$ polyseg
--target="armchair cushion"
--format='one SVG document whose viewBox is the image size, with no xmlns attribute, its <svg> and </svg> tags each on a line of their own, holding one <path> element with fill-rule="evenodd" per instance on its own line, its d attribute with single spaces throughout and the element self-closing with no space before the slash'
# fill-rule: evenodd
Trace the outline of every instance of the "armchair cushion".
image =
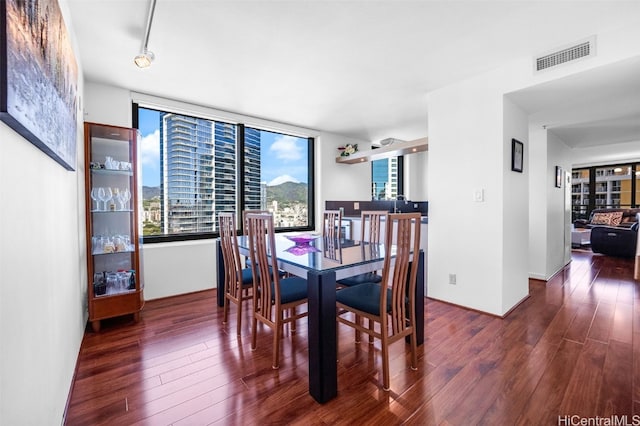
<svg viewBox="0 0 640 426">
<path fill-rule="evenodd" d="M 584 219 L 578 219 L 573 222 L 575 228 L 591 228 L 595 226 L 611 226 L 625 228 L 629 228 L 633 226 L 633 224 L 638 222 L 638 215 L 640 212 L 640 208 L 608 208 L 606 209 L 595 209 L 592 211 L 588 220 Z"/>
<path fill-rule="evenodd" d="M 591 225 L 603 225 L 616 226 L 620 224 L 622 220 L 623 212 L 621 211 L 617 211 L 615 212 L 598 212 L 594 214 L 591 220 Z"/>
</svg>

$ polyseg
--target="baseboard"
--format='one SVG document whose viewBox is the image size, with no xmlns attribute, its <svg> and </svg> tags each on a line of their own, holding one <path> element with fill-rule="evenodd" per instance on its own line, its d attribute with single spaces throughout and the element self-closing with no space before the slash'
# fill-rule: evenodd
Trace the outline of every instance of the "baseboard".
<svg viewBox="0 0 640 426">
<path fill-rule="evenodd" d="M 84 340 L 86 333 L 86 327 L 85 329 L 85 333 L 83 333 L 83 337 L 79 348 L 78 349 L 78 353 L 76 359 L 74 370 L 71 380 L 70 386 L 62 417 L 61 425 L 67 425 L 67 415 L 72 397 L 74 387 L 78 371 L 79 359 L 83 345 Z"/>
</svg>

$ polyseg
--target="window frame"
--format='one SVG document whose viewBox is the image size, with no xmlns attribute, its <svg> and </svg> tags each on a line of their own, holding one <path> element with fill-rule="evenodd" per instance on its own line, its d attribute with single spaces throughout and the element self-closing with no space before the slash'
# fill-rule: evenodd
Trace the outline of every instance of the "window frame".
<svg viewBox="0 0 640 426">
<path fill-rule="evenodd" d="M 308 167 L 307 188 L 308 222 L 307 226 L 280 228 L 276 229 L 276 233 L 296 231 L 311 231 L 315 229 L 315 137 L 308 135 L 302 135 L 271 128 L 257 124 L 249 124 L 222 118 L 215 118 L 202 114 L 177 110 L 167 106 L 149 105 L 144 102 L 133 100 L 132 105 L 132 127 L 139 130 L 139 108 L 188 116 L 196 118 L 227 123 L 236 126 L 236 144 L 237 148 L 236 163 L 236 201 L 235 208 L 239 218 L 241 213 L 245 208 L 245 177 L 244 173 L 245 159 L 245 146 L 244 131 L 246 127 L 299 138 L 306 139 L 307 143 L 307 163 Z M 140 235 L 144 244 L 189 241 L 219 238 L 219 231 L 175 234 L 149 235 L 143 235 L 141 230 Z M 238 220 L 239 232 L 244 232 L 242 220 Z M 143 182 L 141 169 L 138 169 L 140 182 Z"/>
</svg>

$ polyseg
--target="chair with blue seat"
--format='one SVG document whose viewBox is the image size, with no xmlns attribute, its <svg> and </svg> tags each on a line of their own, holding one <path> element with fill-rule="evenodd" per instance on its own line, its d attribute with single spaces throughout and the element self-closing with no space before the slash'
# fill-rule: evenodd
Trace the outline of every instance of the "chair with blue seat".
<svg viewBox="0 0 640 426">
<path fill-rule="evenodd" d="M 227 324 L 229 308 L 229 302 L 237 304 L 237 335 L 241 335 L 241 329 L 242 309 L 243 301 L 252 299 L 253 277 L 251 269 L 243 267 L 237 242 L 236 212 L 222 212 L 218 215 L 220 238 L 221 243 L 220 247 L 223 257 L 225 275 L 224 306 L 224 312 L 223 323 Z"/>
<path fill-rule="evenodd" d="M 283 333 L 283 324 L 291 323 L 291 332 L 295 333 L 295 323 L 297 319 L 307 316 L 307 312 L 297 313 L 296 308 L 300 305 L 307 303 L 307 280 L 297 277 L 281 278 L 277 272 L 277 268 L 271 268 L 269 264 L 268 255 L 276 252 L 274 234 L 274 224 L 272 215 L 263 213 L 246 213 L 245 218 L 247 229 L 249 252 L 253 277 L 253 292 L 254 296 L 252 326 L 252 337 L 251 350 L 257 350 L 257 321 L 261 322 L 273 330 L 273 353 L 272 368 L 277 369 L 279 365 L 280 339 Z M 285 318 L 284 312 L 290 309 L 290 315 Z"/>
<path fill-rule="evenodd" d="M 389 368 L 389 345 L 408 336 L 411 348 L 411 369 L 417 369 L 417 350 L 415 320 L 415 304 L 416 280 L 418 269 L 418 264 L 420 233 L 420 213 L 404 213 L 402 214 L 388 214 L 385 236 L 385 256 L 382 271 L 382 280 L 379 284 L 371 282 L 341 289 L 336 292 L 337 310 L 337 321 L 354 328 L 357 333 L 364 332 L 381 341 L 383 364 L 383 387 L 385 391 L 390 389 Z M 380 324 L 378 331 L 374 327 L 364 328 L 357 318 L 363 317 Z M 394 256 L 391 249 L 394 240 L 396 248 Z M 348 313 L 355 314 L 357 320 L 353 321 Z"/>
<path fill-rule="evenodd" d="M 340 230 L 342 219 L 342 212 L 339 210 L 325 210 L 323 216 L 323 224 L 322 235 L 324 238 L 328 238 L 335 239 L 340 238 Z"/>
<path fill-rule="evenodd" d="M 381 223 L 386 220 L 388 213 L 387 211 L 361 211 L 361 222 L 360 243 L 364 245 L 364 243 L 377 244 L 381 242 L 380 238 L 381 234 Z M 348 277 L 337 281 L 338 287 L 348 287 L 369 282 L 380 282 L 382 277 L 375 272 L 368 272 L 362 274 L 356 275 L 352 277 Z"/>
</svg>

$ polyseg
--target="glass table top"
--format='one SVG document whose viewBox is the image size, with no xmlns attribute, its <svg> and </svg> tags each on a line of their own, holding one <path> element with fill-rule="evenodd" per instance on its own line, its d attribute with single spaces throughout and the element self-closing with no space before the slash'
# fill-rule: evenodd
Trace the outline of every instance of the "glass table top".
<svg viewBox="0 0 640 426">
<path fill-rule="evenodd" d="M 308 270 L 319 272 L 332 270 L 336 271 L 370 263 L 383 262 L 385 255 L 385 244 L 374 244 L 352 240 L 336 239 L 330 239 L 322 237 L 312 239 L 308 243 L 296 244 L 287 238 L 286 234 L 275 234 L 276 257 L 279 262 L 287 263 Z M 238 239 L 239 247 L 244 251 L 248 251 L 248 237 L 239 235 Z M 391 247 L 392 255 L 396 247 Z"/>
</svg>

